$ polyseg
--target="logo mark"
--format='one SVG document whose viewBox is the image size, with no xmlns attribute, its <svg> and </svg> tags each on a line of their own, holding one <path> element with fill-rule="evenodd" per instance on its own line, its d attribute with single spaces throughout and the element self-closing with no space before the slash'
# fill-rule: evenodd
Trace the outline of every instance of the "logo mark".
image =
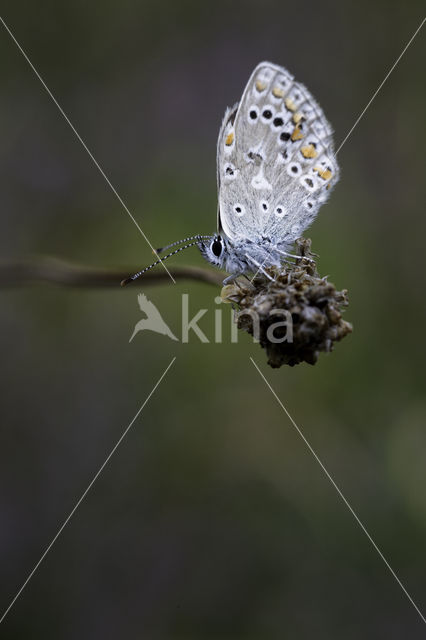
<svg viewBox="0 0 426 640">
<path fill-rule="evenodd" d="M 173 333 L 163 319 L 160 313 L 154 304 L 150 301 L 147 298 L 144 294 L 138 294 L 138 303 L 141 310 L 147 317 L 140 320 L 135 326 L 134 331 L 128 342 L 130 343 L 138 332 L 145 330 L 149 330 L 167 336 L 173 340 L 178 342 L 178 338 Z"/>
</svg>

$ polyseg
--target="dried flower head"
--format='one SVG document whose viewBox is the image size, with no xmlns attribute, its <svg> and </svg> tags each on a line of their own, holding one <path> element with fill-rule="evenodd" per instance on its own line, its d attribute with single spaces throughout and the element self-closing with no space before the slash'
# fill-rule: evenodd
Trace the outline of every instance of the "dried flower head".
<svg viewBox="0 0 426 640">
<path fill-rule="evenodd" d="M 310 364 L 315 364 L 321 351 L 330 352 L 334 344 L 352 331 L 352 326 L 342 318 L 342 309 L 348 305 L 347 290 L 337 291 L 334 285 L 319 276 L 309 240 L 302 238 L 296 241 L 298 259 L 280 268 L 271 267 L 266 270 L 273 280 L 269 280 L 264 274 L 258 273 L 252 282 L 245 278 L 223 287 L 221 295 L 223 300 L 234 305 L 234 319 L 239 329 L 243 329 L 255 337 L 267 353 L 269 366 L 278 367 L 284 364 L 292 366 L 304 361 Z"/>
</svg>

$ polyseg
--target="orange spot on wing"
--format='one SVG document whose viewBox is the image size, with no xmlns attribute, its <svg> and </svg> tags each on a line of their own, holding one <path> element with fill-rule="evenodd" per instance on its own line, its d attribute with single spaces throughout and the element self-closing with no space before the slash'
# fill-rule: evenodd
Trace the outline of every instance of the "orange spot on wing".
<svg viewBox="0 0 426 640">
<path fill-rule="evenodd" d="M 288 97 L 285 101 L 285 105 L 288 110 L 293 112 L 296 110 L 296 106 L 293 101 L 289 98 Z"/>
<path fill-rule="evenodd" d="M 302 147 L 301 150 L 302 155 L 306 158 L 315 158 L 318 154 L 318 153 L 315 149 L 315 147 L 311 144 Z"/>
<path fill-rule="evenodd" d="M 255 86 L 257 90 L 257 91 L 261 92 L 265 90 L 267 85 L 265 85 L 267 84 L 258 80 L 257 82 L 256 80 Z"/>
<path fill-rule="evenodd" d="M 232 132 L 228 134 L 225 140 L 225 144 L 228 146 L 232 145 L 232 144 L 234 140 L 234 133 Z"/>
<path fill-rule="evenodd" d="M 285 94 L 284 90 L 278 87 L 274 87 L 272 91 L 272 93 L 275 97 L 279 98 L 283 98 Z"/>
<path fill-rule="evenodd" d="M 292 141 L 296 141 L 301 139 L 304 137 L 298 125 L 297 124 L 292 133 L 291 138 Z"/>
<path fill-rule="evenodd" d="M 300 123 L 300 122 L 304 117 L 302 113 L 298 112 L 293 115 L 293 122 L 296 124 Z"/>
<path fill-rule="evenodd" d="M 314 167 L 314 169 L 323 180 L 329 180 L 332 176 L 332 172 L 328 169 L 323 169 L 320 167 Z"/>
</svg>

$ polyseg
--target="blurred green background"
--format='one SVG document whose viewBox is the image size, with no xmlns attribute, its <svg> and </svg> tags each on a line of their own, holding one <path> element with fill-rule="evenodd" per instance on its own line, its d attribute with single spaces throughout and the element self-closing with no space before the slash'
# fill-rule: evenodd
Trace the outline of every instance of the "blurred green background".
<svg viewBox="0 0 426 640">
<path fill-rule="evenodd" d="M 192 282 L 108 290 L 67 290 L 52 286 L 2 290 L 1 321 L 2 380 L 0 466 L 0 603 L 4 610 L 174 355 L 177 360 L 0 628 L 5 638 L 263 639 L 268 638 L 424 638 L 425 626 L 248 359 L 254 358 L 420 608 L 426 609 L 425 308 L 425 31 L 413 43 L 338 156 L 343 170 L 340 183 L 308 233 L 320 258 L 320 269 L 339 288 L 348 288 L 351 303 L 346 315 L 355 331 L 314 367 L 270 369 L 260 348 L 241 333 L 238 344 L 201 344 L 194 336 L 187 345 L 145 332 L 127 343 L 140 314 L 135 293 L 145 291 L 177 334 L 181 327 L 181 293 L 189 292 L 191 310 L 210 309 L 199 325 L 212 337 L 216 287 Z M 224 109 L 238 99 L 252 69 L 263 58 L 286 66 L 316 96 L 334 127 L 336 144 L 340 143 L 420 23 L 425 5 L 420 2 L 239 2 L 4 2 L 2 15 L 153 244 L 157 246 L 193 233 L 215 231 L 215 144 Z M 40 252 L 99 267 L 148 264 L 153 258 L 149 249 L 4 29 L 0 29 L 2 222 L 0 242 L 3 261 Z M 205 264 L 195 249 L 177 258 L 176 264 Z M 223 309 L 225 334 L 229 336 L 230 308 Z"/>
</svg>

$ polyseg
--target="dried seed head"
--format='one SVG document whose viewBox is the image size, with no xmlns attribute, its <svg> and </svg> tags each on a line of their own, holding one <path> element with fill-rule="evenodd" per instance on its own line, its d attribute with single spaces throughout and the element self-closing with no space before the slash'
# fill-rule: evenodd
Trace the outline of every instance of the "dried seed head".
<svg viewBox="0 0 426 640">
<path fill-rule="evenodd" d="M 309 239 L 300 238 L 296 242 L 298 259 L 293 263 L 280 268 L 268 268 L 267 272 L 275 279 L 271 281 L 259 273 L 251 284 L 246 278 L 223 287 L 221 295 L 224 301 L 234 303 L 234 319 L 239 329 L 243 329 L 255 337 L 266 351 L 270 366 L 279 367 L 284 364 L 292 366 L 304 361 L 310 364 L 315 364 L 321 351 L 330 352 L 333 348 L 333 343 L 340 340 L 352 331 L 352 325 L 342 319 L 342 309 L 348 305 L 347 290 L 337 291 L 334 285 L 319 277 Z"/>
</svg>

